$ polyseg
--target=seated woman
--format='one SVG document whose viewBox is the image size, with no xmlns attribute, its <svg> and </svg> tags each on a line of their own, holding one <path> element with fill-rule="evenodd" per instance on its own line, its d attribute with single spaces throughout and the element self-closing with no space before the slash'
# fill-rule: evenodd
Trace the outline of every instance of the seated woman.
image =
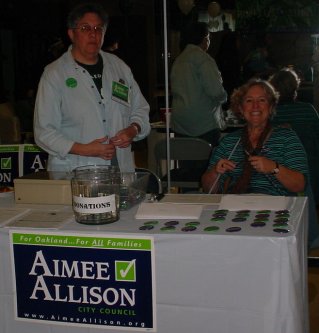
<svg viewBox="0 0 319 333">
<path fill-rule="evenodd" d="M 278 94 L 267 81 L 254 79 L 235 90 L 231 97 L 231 109 L 234 114 L 245 119 L 247 125 L 243 128 L 228 134 L 223 138 L 212 154 L 209 167 L 202 177 L 202 184 L 204 191 L 211 193 L 232 193 L 236 194 L 251 193 L 260 193 L 268 195 L 296 196 L 301 192 L 306 191 L 308 179 L 308 168 L 306 154 L 302 144 L 294 131 L 288 128 L 278 127 L 272 127 L 270 120 L 275 111 L 275 107 L 278 100 Z"/>
</svg>

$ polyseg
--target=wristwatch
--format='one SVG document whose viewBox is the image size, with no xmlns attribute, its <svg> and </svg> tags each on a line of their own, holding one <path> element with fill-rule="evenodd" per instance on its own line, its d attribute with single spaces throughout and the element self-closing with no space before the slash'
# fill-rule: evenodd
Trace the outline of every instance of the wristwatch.
<svg viewBox="0 0 319 333">
<path fill-rule="evenodd" d="M 273 175 L 274 175 L 278 174 L 280 170 L 279 171 L 279 166 L 278 162 L 274 162 L 276 163 L 276 165 L 272 172 L 270 173 Z"/>
</svg>

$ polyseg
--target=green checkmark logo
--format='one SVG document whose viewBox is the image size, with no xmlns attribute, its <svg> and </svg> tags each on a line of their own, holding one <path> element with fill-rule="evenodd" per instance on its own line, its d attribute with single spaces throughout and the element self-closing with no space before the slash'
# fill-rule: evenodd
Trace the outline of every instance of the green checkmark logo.
<svg viewBox="0 0 319 333">
<path fill-rule="evenodd" d="M 1 158 L 1 169 L 10 169 L 12 168 L 11 157 L 7 157 L 9 158 Z"/>
<path fill-rule="evenodd" d="M 134 259 L 131 261 L 115 261 L 115 280 L 118 281 L 122 281 L 135 282 L 136 280 L 136 265 L 135 267 L 136 260 Z"/>
</svg>

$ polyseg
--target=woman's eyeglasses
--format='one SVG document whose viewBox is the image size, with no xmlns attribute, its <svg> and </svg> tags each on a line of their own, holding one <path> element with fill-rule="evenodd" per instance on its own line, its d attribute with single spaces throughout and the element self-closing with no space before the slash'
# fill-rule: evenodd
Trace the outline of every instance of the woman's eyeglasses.
<svg viewBox="0 0 319 333">
<path fill-rule="evenodd" d="M 87 24 L 83 24 L 85 25 L 81 25 L 78 27 L 73 28 L 73 29 L 77 29 L 81 31 L 82 33 L 87 34 L 91 33 L 92 32 L 99 34 L 103 34 L 106 30 L 104 26 L 91 26 Z"/>
</svg>

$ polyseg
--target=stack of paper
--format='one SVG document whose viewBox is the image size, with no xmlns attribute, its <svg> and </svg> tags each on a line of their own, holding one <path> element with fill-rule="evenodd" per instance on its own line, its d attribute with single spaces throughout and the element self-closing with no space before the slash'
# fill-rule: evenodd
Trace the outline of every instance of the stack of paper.
<svg viewBox="0 0 319 333">
<path fill-rule="evenodd" d="M 136 219 L 195 219 L 199 219 L 203 209 L 202 205 L 183 204 L 167 203 L 150 203 L 145 202 L 141 203 L 135 216 Z"/>
<path fill-rule="evenodd" d="M 291 198 L 282 196 L 252 195 L 223 195 L 218 209 L 227 209 L 231 211 L 246 210 L 283 210 L 288 208 L 288 204 Z"/>
</svg>

